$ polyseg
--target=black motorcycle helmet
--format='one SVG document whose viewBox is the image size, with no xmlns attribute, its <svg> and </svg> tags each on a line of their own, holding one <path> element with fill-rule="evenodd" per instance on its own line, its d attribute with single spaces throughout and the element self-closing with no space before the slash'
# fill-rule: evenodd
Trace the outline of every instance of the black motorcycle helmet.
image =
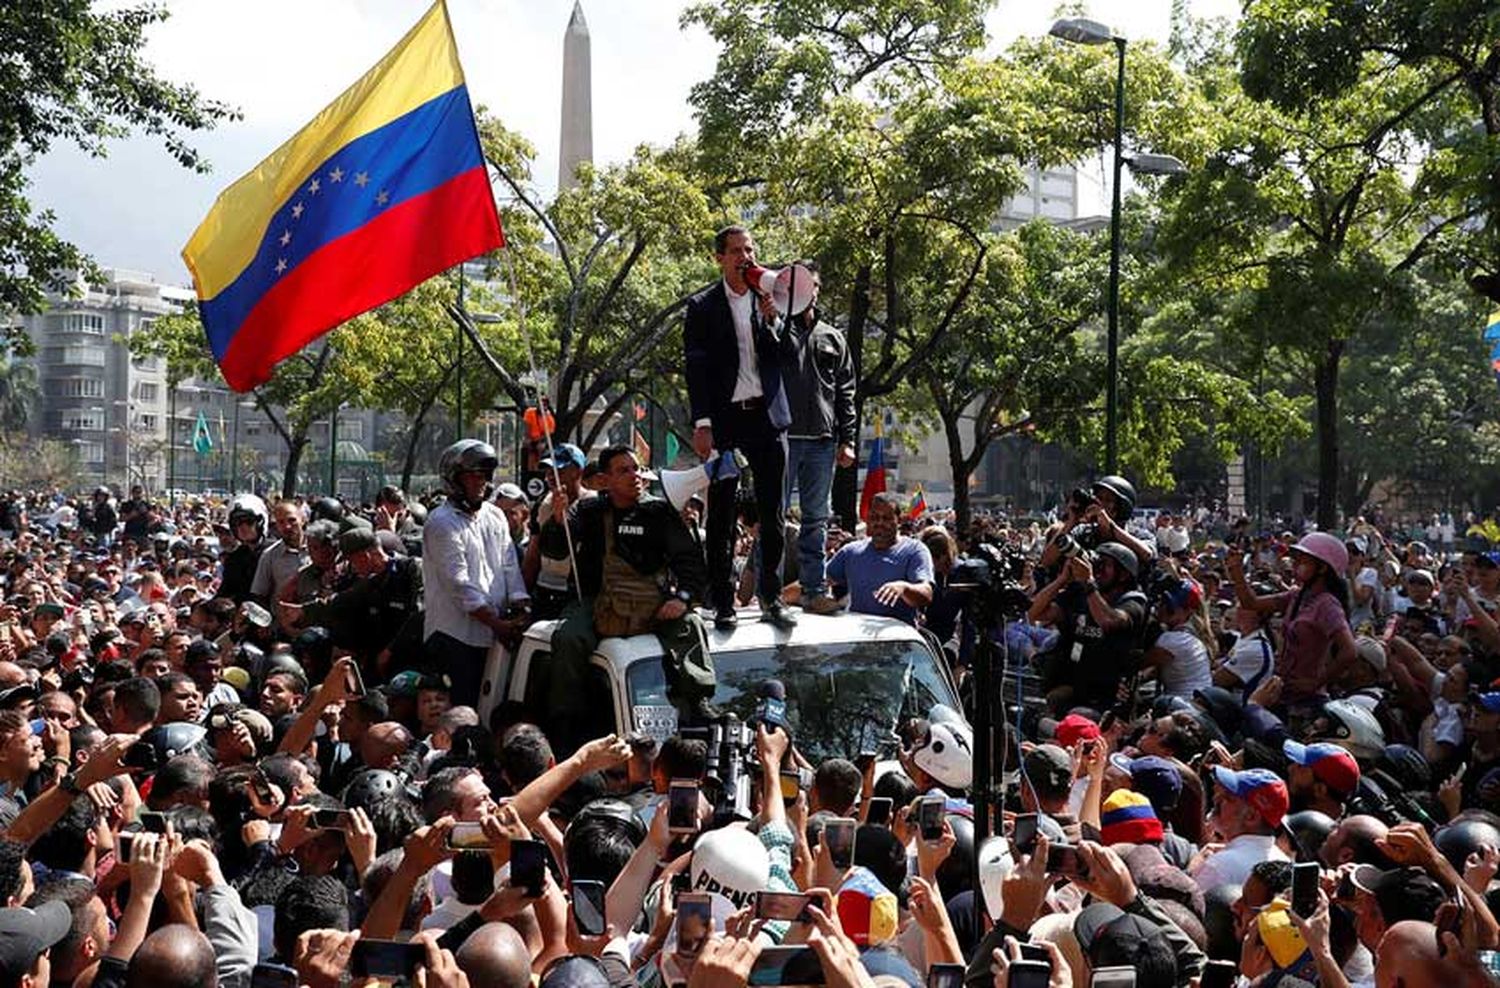
<svg viewBox="0 0 1500 988">
<path fill-rule="evenodd" d="M 388 798 L 405 790 L 399 777 L 392 772 L 381 769 L 367 769 L 356 774 L 346 787 L 342 794 L 342 804 L 348 808 L 358 808 L 368 810 L 370 806 L 381 799 Z"/>
<path fill-rule="evenodd" d="M 1459 873 L 1463 874 L 1468 856 L 1478 852 L 1484 847 L 1500 848 L 1500 827 L 1482 817 L 1461 815 L 1452 822 L 1439 829 L 1434 836 L 1434 842 L 1437 848 Z"/>
<path fill-rule="evenodd" d="M 1136 499 L 1136 493 L 1132 484 L 1119 475 L 1107 475 L 1095 481 L 1091 487 L 1096 498 L 1101 491 L 1110 494 L 1115 503 L 1114 510 L 1109 513 L 1115 521 L 1123 523 L 1131 517 Z"/>
<path fill-rule="evenodd" d="M 1220 686 L 1209 686 L 1194 692 L 1194 700 L 1219 726 L 1227 736 L 1239 735 L 1244 714 L 1244 703 L 1234 694 Z"/>
<path fill-rule="evenodd" d="M 1129 577 L 1132 584 L 1139 580 L 1140 570 L 1140 561 L 1134 552 L 1122 544 L 1114 542 L 1107 542 L 1098 546 L 1095 552 L 1097 556 L 1110 559 Z"/>
<path fill-rule="evenodd" d="M 1292 838 L 1294 845 L 1298 850 L 1297 860 L 1307 862 L 1318 861 L 1321 847 L 1336 826 L 1335 821 L 1324 813 L 1314 810 L 1305 810 L 1285 815 L 1281 825 Z"/>
<path fill-rule="evenodd" d="M 1385 746 L 1373 767 L 1400 783 L 1406 790 L 1429 792 L 1432 787 L 1431 767 L 1426 758 L 1415 748 L 1406 744 L 1393 743 Z"/>
<path fill-rule="evenodd" d="M 342 521 L 345 515 L 344 505 L 336 498 L 328 496 L 315 499 L 310 505 L 310 513 L 314 520 L 327 520 L 337 523 Z"/>
<path fill-rule="evenodd" d="M 950 901 L 961 892 L 974 889 L 973 871 L 974 859 L 974 825 L 970 818 L 950 813 L 946 819 L 954 834 L 956 842 L 950 854 L 937 871 L 935 876 L 944 901 Z"/>
</svg>

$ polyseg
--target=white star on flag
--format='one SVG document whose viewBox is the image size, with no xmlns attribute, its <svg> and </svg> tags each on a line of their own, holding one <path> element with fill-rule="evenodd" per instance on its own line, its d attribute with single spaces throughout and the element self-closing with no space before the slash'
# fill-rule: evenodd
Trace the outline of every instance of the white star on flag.
<svg viewBox="0 0 1500 988">
<path fill-rule="evenodd" d="M 382 189 L 377 193 L 376 200 L 377 205 L 385 205 L 389 199 L 389 195 L 387 191 Z"/>
<path fill-rule="evenodd" d="M 311 182 L 309 188 L 310 194 L 317 194 L 320 189 L 320 181 L 315 177 Z"/>
<path fill-rule="evenodd" d="M 335 183 L 341 182 L 344 175 L 343 171 L 340 168 L 336 167 L 333 171 L 329 173 L 329 180 Z"/>
<path fill-rule="evenodd" d="M 300 219 L 304 208 L 300 202 L 297 202 L 292 209 L 292 215 L 294 219 Z"/>
<path fill-rule="evenodd" d="M 282 258 L 278 258 L 275 268 L 277 274 L 283 273 L 287 267 L 286 261 Z"/>
<path fill-rule="evenodd" d="M 363 188 L 368 184 L 369 180 L 368 174 L 365 172 L 359 172 L 355 174 L 354 182 L 358 187 Z"/>
<path fill-rule="evenodd" d="M 290 231 L 284 231 L 279 239 L 279 243 L 283 246 L 288 245 L 291 238 Z"/>
</svg>

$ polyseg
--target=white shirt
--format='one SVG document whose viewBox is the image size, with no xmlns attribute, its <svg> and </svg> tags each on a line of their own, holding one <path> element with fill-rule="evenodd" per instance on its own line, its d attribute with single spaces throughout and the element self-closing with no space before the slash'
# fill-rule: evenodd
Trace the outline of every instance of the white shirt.
<svg viewBox="0 0 1500 988">
<path fill-rule="evenodd" d="M 1201 889 L 1205 891 L 1220 885 L 1229 884 L 1241 885 L 1248 879 L 1254 866 L 1262 861 L 1273 860 L 1289 860 L 1276 844 L 1274 836 L 1264 835 L 1242 834 L 1227 843 L 1223 849 L 1208 858 L 1193 877 Z"/>
<path fill-rule="evenodd" d="M 300 568 L 311 560 L 305 542 L 302 547 L 292 548 L 283 540 L 277 540 L 265 549 L 259 558 L 250 591 L 253 596 L 269 598 L 294 577 Z"/>
<path fill-rule="evenodd" d="M 1154 645 L 1170 653 L 1173 657 L 1158 668 L 1161 694 L 1191 699 L 1195 691 L 1208 688 L 1212 683 L 1208 653 L 1205 644 L 1187 628 L 1177 628 L 1161 632 Z"/>
<path fill-rule="evenodd" d="M 1235 675 L 1246 689 L 1253 690 L 1273 670 L 1275 657 L 1274 649 L 1263 631 L 1258 629 L 1250 634 L 1239 637 L 1222 666 Z"/>
<path fill-rule="evenodd" d="M 738 370 L 732 400 L 738 402 L 763 395 L 754 341 L 752 323 L 754 297 L 748 289 L 737 295 L 725 282 L 724 286 L 737 338 L 738 358 Z"/>
<path fill-rule="evenodd" d="M 492 503 L 486 502 L 472 515 L 446 502 L 433 511 L 423 527 L 424 639 L 441 632 L 469 645 L 487 647 L 495 640 L 491 629 L 469 614 L 485 606 L 502 615 L 511 603 L 529 599 L 512 545 L 506 515 Z"/>
</svg>

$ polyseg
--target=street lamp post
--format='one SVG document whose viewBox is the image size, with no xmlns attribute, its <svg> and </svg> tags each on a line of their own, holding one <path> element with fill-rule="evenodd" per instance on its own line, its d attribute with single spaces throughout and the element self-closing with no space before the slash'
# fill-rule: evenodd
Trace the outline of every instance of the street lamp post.
<svg viewBox="0 0 1500 988">
<path fill-rule="evenodd" d="M 1121 240 L 1121 180 L 1123 167 L 1128 164 L 1135 173 L 1164 175 L 1184 173 L 1187 166 L 1171 155 L 1139 153 L 1128 157 L 1123 151 L 1123 122 L 1125 103 L 1125 69 L 1126 39 L 1113 33 L 1105 24 L 1085 18 L 1068 18 L 1055 21 L 1048 34 L 1076 44 L 1097 45 L 1114 43 L 1117 55 L 1117 64 L 1113 129 L 1113 180 L 1110 222 L 1110 265 L 1107 302 L 1106 450 L 1105 473 L 1116 473 L 1118 456 L 1118 341 Z"/>
</svg>

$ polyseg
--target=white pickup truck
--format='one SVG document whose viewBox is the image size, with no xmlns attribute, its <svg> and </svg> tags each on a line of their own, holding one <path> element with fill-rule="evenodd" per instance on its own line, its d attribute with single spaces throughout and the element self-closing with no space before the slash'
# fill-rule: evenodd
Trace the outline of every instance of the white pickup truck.
<svg viewBox="0 0 1500 988">
<path fill-rule="evenodd" d="M 786 686 L 788 719 L 800 748 L 810 759 L 883 749 L 901 718 L 924 715 L 937 703 L 961 710 L 952 676 L 942 652 L 916 628 L 892 619 L 855 614 L 824 616 L 803 614 L 793 631 L 782 631 L 752 618 L 730 632 L 709 631 L 718 684 L 714 704 L 747 720 L 755 710 L 761 684 L 774 678 Z M 658 639 L 649 635 L 603 639 L 591 657 L 587 709 L 596 712 L 598 733 L 639 731 L 660 739 L 676 732 L 677 712 L 667 700 Z M 529 628 L 515 654 L 497 645 L 490 651 L 477 710 L 483 724 L 502 703 L 513 703 L 535 712 L 546 705 L 550 635 L 558 622 L 541 622 Z"/>
</svg>

